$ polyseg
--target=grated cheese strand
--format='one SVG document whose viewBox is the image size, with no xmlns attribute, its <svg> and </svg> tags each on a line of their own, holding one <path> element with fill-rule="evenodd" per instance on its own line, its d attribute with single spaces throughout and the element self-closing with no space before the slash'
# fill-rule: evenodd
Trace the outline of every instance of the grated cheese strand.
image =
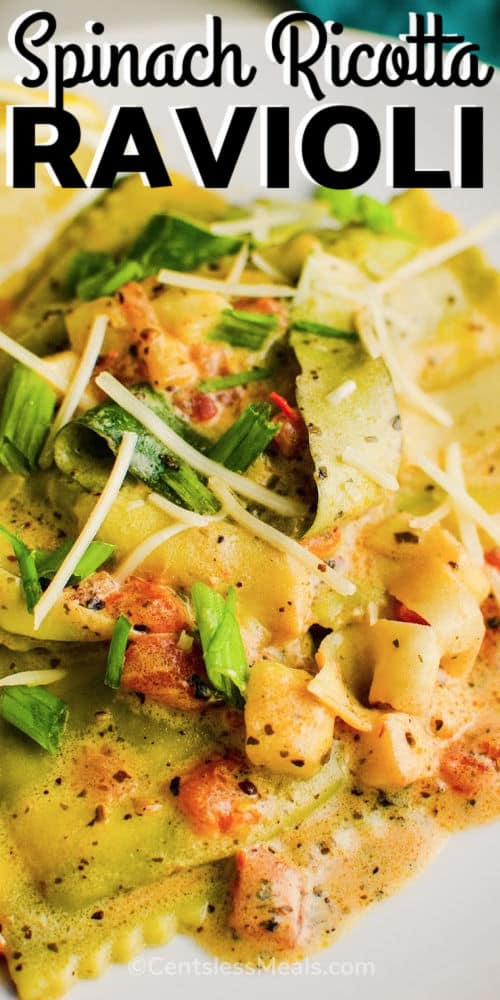
<svg viewBox="0 0 500 1000">
<path fill-rule="evenodd" d="M 471 560 L 482 565 L 484 560 L 484 555 L 476 526 L 473 520 L 462 512 L 455 502 L 454 505 L 460 537 L 463 544 Z M 447 447 L 445 455 L 445 464 L 446 472 L 459 488 L 466 490 L 466 485 L 462 461 L 461 449 L 458 441 L 454 441 Z"/>
<path fill-rule="evenodd" d="M 208 477 L 213 476 L 224 480 L 236 492 L 284 516 L 297 516 L 304 513 L 304 508 L 294 500 L 281 496 L 251 480 L 229 470 L 199 452 L 162 421 L 158 416 L 108 372 L 103 372 L 96 380 L 96 384 L 112 399 L 137 420 L 159 440 L 179 457 L 183 459 L 198 472 Z"/>
<path fill-rule="evenodd" d="M 296 291 L 294 287 L 286 285 L 268 284 L 230 283 L 224 280 L 212 279 L 193 274 L 166 269 L 162 269 L 156 278 L 161 283 L 194 290 L 219 292 L 228 296 L 249 297 L 264 297 L 287 298 L 294 297 Z"/>
<path fill-rule="evenodd" d="M 68 383 L 67 379 L 58 372 L 53 370 L 51 365 L 1 331 L 0 332 L 0 350 L 2 350 L 16 360 L 37 373 L 42 378 L 61 393 L 67 392 Z"/>
<path fill-rule="evenodd" d="M 474 227 L 465 232 L 418 255 L 399 268 L 387 278 L 378 284 L 378 291 L 382 294 L 401 282 L 439 266 L 448 260 L 481 241 L 500 229 L 500 212 L 497 212 Z"/>
<path fill-rule="evenodd" d="M 251 261 L 257 269 L 267 274 L 276 280 L 284 283 L 287 280 L 285 275 L 268 262 L 259 252 L 253 251 L 251 255 Z"/>
<path fill-rule="evenodd" d="M 342 383 L 334 390 L 327 395 L 326 398 L 328 402 L 333 405 L 337 405 L 356 391 L 357 385 L 355 381 L 350 378 Z"/>
<path fill-rule="evenodd" d="M 244 244 L 236 256 L 230 269 L 225 279 L 228 284 L 235 283 L 239 281 L 248 261 L 249 253 L 248 245 Z"/>
<path fill-rule="evenodd" d="M 381 354 L 391 375 L 396 391 L 405 398 L 420 411 L 432 417 L 436 422 L 445 427 L 450 427 L 454 421 L 448 412 L 438 404 L 413 381 L 409 377 L 401 366 L 390 342 L 382 307 L 382 302 L 378 294 L 371 294 L 368 305 L 371 309 L 375 331 L 381 348 Z"/>
<path fill-rule="evenodd" d="M 50 669 L 32 670 L 24 671 L 1 678 L 0 679 L 0 687 L 6 687 L 22 685 L 25 686 L 46 686 L 63 679 L 66 675 L 67 671 L 61 668 L 59 669 Z"/>
<path fill-rule="evenodd" d="M 110 475 L 99 498 L 79 536 L 63 561 L 45 592 L 41 596 L 34 609 L 34 629 L 37 630 L 58 600 L 73 574 L 78 563 L 97 534 L 117 497 L 128 470 L 137 441 L 137 434 L 125 431 Z"/>
<path fill-rule="evenodd" d="M 60 428 L 70 421 L 81 402 L 82 397 L 89 382 L 100 354 L 108 323 L 107 315 L 99 314 L 94 320 L 82 354 L 70 380 L 66 396 L 63 400 L 54 420 L 40 457 L 39 463 L 42 468 L 48 468 L 52 460 L 52 448 L 54 439 Z"/>
<path fill-rule="evenodd" d="M 149 494 L 148 499 L 153 505 L 167 513 L 172 517 L 188 526 L 197 527 L 203 527 L 208 525 L 209 523 L 223 519 L 224 514 L 210 515 L 203 515 L 187 510 L 154 492 Z"/>
<path fill-rule="evenodd" d="M 339 594 L 346 596 L 352 595 L 356 589 L 353 583 L 322 561 L 310 551 L 296 541 L 277 529 L 263 522 L 246 510 L 225 485 L 216 479 L 209 479 L 209 486 L 220 501 L 225 511 L 236 522 L 240 524 L 255 535 L 286 554 L 298 560 Z"/>
<path fill-rule="evenodd" d="M 218 235 L 232 235 L 249 234 L 261 241 L 266 240 L 269 229 L 276 226 L 289 224 L 299 220 L 304 214 L 303 208 L 264 209 L 258 205 L 254 213 L 250 216 L 210 224 L 210 231 Z"/>
<path fill-rule="evenodd" d="M 171 538 L 180 533 L 189 529 L 190 526 L 186 524 L 179 524 L 167 527 L 160 530 L 151 535 L 138 545 L 115 570 L 113 575 L 120 584 L 130 575 L 159 547 Z"/>
<path fill-rule="evenodd" d="M 487 513 L 482 506 L 469 495 L 465 488 L 460 486 L 435 463 L 430 459 L 424 456 L 419 459 L 414 459 L 414 465 L 419 468 L 442 488 L 449 495 L 460 510 L 467 515 L 489 535 L 496 543 L 500 545 L 500 525 L 493 516 Z"/>
<path fill-rule="evenodd" d="M 427 531 L 441 522 L 450 512 L 451 506 L 448 501 L 444 501 L 432 511 L 425 515 L 411 517 L 409 523 L 409 527 L 416 530 Z"/>
<path fill-rule="evenodd" d="M 399 483 L 395 476 L 380 470 L 353 447 L 348 445 L 342 453 L 341 457 L 343 462 L 362 472 L 378 485 L 385 489 L 395 492 L 399 490 Z"/>
</svg>

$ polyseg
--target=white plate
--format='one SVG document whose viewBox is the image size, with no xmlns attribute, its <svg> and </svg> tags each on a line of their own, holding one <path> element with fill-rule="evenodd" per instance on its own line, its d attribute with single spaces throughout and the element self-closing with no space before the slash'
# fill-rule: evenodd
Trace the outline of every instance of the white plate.
<svg viewBox="0 0 500 1000">
<path fill-rule="evenodd" d="M 218 1000 L 233 999 L 236 990 L 239 1000 L 254 1000 L 257 989 L 260 1000 L 286 994 L 288 1000 L 300 1000 L 310 981 L 316 1000 L 330 998 L 334 992 L 338 1000 L 409 1000 L 470 1000 L 474 996 L 494 1000 L 500 993 L 500 951 L 498 941 L 496 904 L 500 896 L 500 867 L 498 863 L 498 823 L 455 836 L 433 864 L 392 899 L 373 908 L 335 946 L 301 966 L 271 974 L 239 974 L 219 965 L 188 939 L 176 938 L 166 948 L 147 950 L 127 967 L 115 966 L 99 981 L 79 984 L 72 994 L 73 1000 L 102 1000 L 113 997 L 131 1000 L 146 990 L 149 1000 L 159 1000 L 167 995 Z M 450 168 L 454 103 L 479 103 L 485 106 L 486 159 L 483 191 L 436 191 L 439 201 L 471 225 L 499 208 L 496 168 L 500 159 L 500 134 L 496 126 L 500 96 L 500 79 L 498 75 L 488 88 L 478 91 L 447 89 L 420 90 L 411 84 L 389 91 L 381 87 L 359 90 L 352 87 L 329 95 L 332 102 L 355 104 L 368 110 L 384 136 L 385 107 L 392 103 L 416 105 L 418 129 L 418 167 Z M 98 91 L 96 95 L 105 105 L 139 103 L 145 106 L 154 129 L 161 135 L 169 152 L 167 166 L 190 173 L 165 105 L 198 105 L 212 135 L 217 131 L 227 104 L 292 104 L 295 123 L 314 105 L 302 90 L 292 92 L 283 85 L 280 69 L 267 63 L 262 51 L 266 22 L 249 13 L 244 21 L 223 20 L 226 39 L 240 43 L 249 60 L 259 65 L 258 81 L 250 88 L 240 91 L 225 87 L 220 92 L 186 87 L 167 94 L 150 89 L 133 93 L 125 87 L 113 92 Z M 143 47 L 162 38 L 179 44 L 203 38 L 204 28 L 197 2 L 183 8 L 188 21 L 136 26 L 131 23 L 107 31 L 105 39 L 116 41 L 134 40 Z M 237 200 L 258 194 L 258 131 L 255 127 L 228 194 Z M 6 50 L 0 54 L 0 78 L 11 78 L 22 68 L 19 60 Z M 378 196 L 387 197 L 382 163 L 367 189 Z M 291 196 L 301 196 L 307 187 L 296 166 L 292 172 Z M 500 239 L 488 244 L 490 255 L 500 264 Z M 0 998 L 11 996 L 9 988 L 0 984 Z M 96 9 L 88 10 L 85 16 L 97 16 Z"/>
</svg>

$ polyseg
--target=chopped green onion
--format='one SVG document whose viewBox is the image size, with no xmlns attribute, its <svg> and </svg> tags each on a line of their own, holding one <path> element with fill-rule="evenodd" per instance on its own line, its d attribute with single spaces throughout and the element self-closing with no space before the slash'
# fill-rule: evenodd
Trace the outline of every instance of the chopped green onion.
<svg viewBox="0 0 500 1000">
<path fill-rule="evenodd" d="M 109 648 L 104 682 L 107 686 L 115 689 L 119 689 L 128 639 L 132 626 L 128 619 L 124 615 L 120 615 L 115 624 L 111 641 Z"/>
<path fill-rule="evenodd" d="M 258 381 L 270 378 L 273 374 L 273 369 L 269 368 L 258 368 L 237 373 L 233 373 L 221 376 L 217 376 L 203 381 L 199 383 L 199 390 L 203 392 L 209 392 L 222 390 L 233 387 L 245 385 Z"/>
<path fill-rule="evenodd" d="M 318 200 L 323 201 L 327 204 L 329 213 L 339 221 L 345 224 L 352 222 L 361 222 L 359 214 L 358 197 L 350 190 L 337 190 L 324 187 L 319 187 L 316 191 L 315 196 Z"/>
<path fill-rule="evenodd" d="M 90 275 L 78 283 L 76 290 L 77 296 L 81 299 L 88 301 L 104 296 L 112 295 L 128 282 L 135 280 L 142 280 L 145 276 L 143 267 L 136 260 L 126 260 L 121 263 L 96 274 Z"/>
<path fill-rule="evenodd" d="M 394 212 L 390 206 L 370 196 L 362 194 L 357 196 L 351 191 L 347 190 L 343 191 L 320 187 L 316 193 L 316 198 L 325 202 L 328 206 L 330 214 L 343 224 L 356 223 L 362 224 L 376 232 L 394 232 L 397 228 Z"/>
<path fill-rule="evenodd" d="M 279 424 L 270 420 L 271 408 L 270 404 L 257 402 L 248 405 L 241 415 L 235 422 L 210 449 L 208 454 L 211 459 L 240 474 L 246 471 L 249 467 L 265 449 L 281 428 Z"/>
<path fill-rule="evenodd" d="M 87 550 L 78 563 L 71 579 L 75 582 L 85 579 L 93 573 L 113 555 L 116 546 L 112 544 L 93 540 Z M 36 550 L 34 554 L 36 567 L 39 577 L 43 579 L 49 579 L 53 577 L 59 568 L 67 554 L 71 549 L 74 543 L 72 540 L 68 540 L 54 551 Z"/>
<path fill-rule="evenodd" d="M 28 475 L 35 467 L 52 420 L 56 402 L 56 395 L 46 382 L 31 369 L 19 364 L 14 367 L 8 383 L 0 417 L 0 462 L 11 472 L 22 475 Z"/>
<path fill-rule="evenodd" d="M 253 351 L 259 350 L 272 330 L 278 326 L 278 317 L 273 314 L 264 314 L 227 308 L 222 311 L 220 320 L 209 334 L 209 339 L 225 341 L 233 346 L 246 348 Z"/>
<path fill-rule="evenodd" d="M 52 754 L 58 749 L 65 727 L 69 710 L 67 704 L 42 687 L 31 687 L 23 685 L 18 685 L 11 687 L 5 688 L 0 695 L 0 714 L 3 718 L 37 743 L 44 749 Z"/>
<path fill-rule="evenodd" d="M 78 286 L 87 279 L 109 272 L 115 267 L 115 262 L 113 257 L 109 253 L 93 251 L 79 251 L 71 258 L 63 283 L 63 289 L 65 294 L 69 297 L 76 295 Z"/>
<path fill-rule="evenodd" d="M 213 514 L 219 510 L 219 503 L 197 473 L 184 461 L 172 453 L 134 418 L 114 402 L 107 401 L 88 411 L 77 421 L 62 429 L 61 434 L 68 433 L 67 428 L 78 426 L 89 428 L 106 442 L 111 451 L 116 455 L 125 431 L 133 431 L 139 436 L 130 467 L 130 473 L 145 483 L 155 492 L 187 508 L 201 514 Z M 173 414 L 163 398 L 150 389 L 143 386 L 135 394 L 142 399 L 170 426 L 179 433 L 179 424 L 184 428 L 184 438 L 200 450 L 199 442 L 202 441 L 206 450 L 209 442 Z M 58 464 L 62 459 L 66 465 L 64 449 L 56 447 L 60 434 L 56 440 L 55 459 Z"/>
<path fill-rule="evenodd" d="M 331 326 L 311 321 L 303 320 L 297 320 L 293 322 L 293 328 L 299 331 L 313 334 L 327 338 L 334 338 L 348 340 L 357 340 L 358 336 L 355 332 L 342 330 Z"/>
<path fill-rule="evenodd" d="M 236 252 L 242 247 L 242 237 L 237 238 L 217 235 L 195 222 L 184 217 L 171 215 L 154 215 L 137 238 L 130 251 L 130 257 L 140 262 L 146 275 L 153 274 L 163 268 L 185 271 L 193 270 L 202 264 Z"/>
<path fill-rule="evenodd" d="M 226 600 L 201 581 L 193 585 L 191 592 L 207 675 L 214 688 L 221 693 L 229 704 L 242 709 L 248 678 L 248 664 L 236 615 L 236 590 L 230 587 Z"/>
<path fill-rule="evenodd" d="M 36 566 L 34 551 L 29 549 L 22 540 L 2 526 L 0 526 L 0 533 L 4 535 L 8 540 L 14 552 L 19 568 L 22 587 L 28 611 L 32 611 L 41 595 L 42 591 Z"/>
</svg>

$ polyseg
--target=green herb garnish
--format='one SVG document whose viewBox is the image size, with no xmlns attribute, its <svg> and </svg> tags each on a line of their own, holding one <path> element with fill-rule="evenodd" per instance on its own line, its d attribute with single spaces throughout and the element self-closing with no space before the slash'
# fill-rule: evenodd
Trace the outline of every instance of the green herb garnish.
<svg viewBox="0 0 500 1000">
<path fill-rule="evenodd" d="M 79 426 L 88 428 L 105 441 L 113 454 L 117 453 L 124 433 L 129 430 L 138 434 L 138 440 L 130 466 L 130 473 L 147 484 L 150 489 L 190 510 L 204 514 L 213 514 L 219 510 L 219 503 L 195 470 L 169 450 L 143 427 L 137 420 L 113 401 L 106 401 L 85 413 L 79 420 L 62 429 L 61 435 L 72 433 L 74 428 Z M 209 442 L 173 413 L 163 398 L 148 387 L 143 386 L 131 390 L 179 434 L 182 425 L 183 436 L 189 443 L 201 450 L 200 443 L 206 451 Z M 61 458 L 56 438 L 55 459 L 58 464 Z"/>
<path fill-rule="evenodd" d="M 364 225 L 376 232 L 383 233 L 396 231 L 397 227 L 393 210 L 390 206 L 367 195 L 356 195 L 350 190 L 337 190 L 321 187 L 316 191 L 316 198 L 326 203 L 331 215 L 343 224 L 356 223 Z"/>
<path fill-rule="evenodd" d="M 106 273 L 111 273 L 117 264 L 110 253 L 93 251 L 78 251 L 71 259 L 63 281 L 63 291 L 69 298 L 79 294 L 78 289 L 81 284 L 90 279 Z"/>
<path fill-rule="evenodd" d="M 154 274 L 163 268 L 185 271 L 193 270 L 202 264 L 219 258 L 226 255 L 234 254 L 242 247 L 242 238 L 221 236 L 213 233 L 208 229 L 189 219 L 173 215 L 157 214 L 152 217 L 137 238 L 129 253 L 130 258 L 140 262 L 146 275 Z"/>
<path fill-rule="evenodd" d="M 56 401 L 56 395 L 47 383 L 32 370 L 18 363 L 13 370 L 8 383 L 0 417 L 0 462 L 10 471 L 16 474 L 27 475 L 35 468 L 53 417 Z"/>
<path fill-rule="evenodd" d="M 353 341 L 357 340 L 358 336 L 355 332 L 342 330 L 328 325 L 306 320 L 297 320 L 292 323 L 293 328 L 299 331 L 314 334 L 321 337 L 343 339 Z"/>
<path fill-rule="evenodd" d="M 267 338 L 270 332 L 277 328 L 278 322 L 277 316 L 273 314 L 264 314 L 227 308 L 222 311 L 219 321 L 209 335 L 209 339 L 224 341 L 236 347 L 244 347 L 253 351 L 259 350 Z"/>
<path fill-rule="evenodd" d="M 239 386 L 245 385 L 270 378 L 273 374 L 273 369 L 269 368 L 262 368 L 258 369 L 253 369 L 241 372 L 218 376 L 199 382 L 199 390 L 203 392 L 213 392 Z"/>
<path fill-rule="evenodd" d="M 79 582 L 98 570 L 114 553 L 116 546 L 107 542 L 93 540 L 78 563 L 72 575 L 71 582 Z M 35 564 L 39 578 L 48 580 L 54 576 L 75 542 L 68 540 L 54 551 L 42 550 L 35 550 L 34 555 Z"/>
<path fill-rule="evenodd" d="M 42 592 L 36 564 L 34 550 L 29 549 L 22 540 L 2 526 L 0 526 L 0 533 L 7 538 L 13 550 L 18 564 L 22 587 L 28 611 L 32 611 L 41 596 Z"/>
<path fill-rule="evenodd" d="M 86 301 L 95 299 L 104 296 L 112 295 L 127 283 L 131 281 L 141 281 L 145 276 L 144 271 L 141 265 L 135 260 L 126 260 L 121 263 L 89 276 L 78 283 L 76 290 L 77 297 Z"/>
<path fill-rule="evenodd" d="M 0 714 L 3 718 L 37 743 L 44 749 L 52 754 L 58 749 L 65 727 L 69 710 L 67 704 L 42 687 L 33 687 L 22 685 L 6 687 L 0 694 Z"/>
<path fill-rule="evenodd" d="M 238 473 L 244 473 L 265 449 L 279 431 L 281 425 L 269 419 L 272 411 L 270 404 L 257 402 L 248 405 L 241 415 L 235 422 L 210 449 L 208 454 L 211 459 Z"/>
<path fill-rule="evenodd" d="M 234 588 L 230 588 L 226 599 L 202 582 L 198 582 L 193 585 L 191 592 L 207 675 L 214 688 L 222 694 L 227 702 L 234 707 L 242 708 L 248 679 L 248 664 L 236 615 L 236 592 Z"/>
<path fill-rule="evenodd" d="M 114 689 L 119 689 L 128 639 L 132 626 L 128 619 L 124 615 L 120 615 L 115 624 L 108 652 L 106 670 L 104 680 L 105 685 Z"/>
</svg>

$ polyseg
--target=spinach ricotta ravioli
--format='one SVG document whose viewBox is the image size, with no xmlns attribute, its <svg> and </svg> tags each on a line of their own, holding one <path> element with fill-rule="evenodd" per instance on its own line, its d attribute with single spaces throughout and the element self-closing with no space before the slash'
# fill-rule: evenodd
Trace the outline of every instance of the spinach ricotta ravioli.
<svg viewBox="0 0 500 1000">
<path fill-rule="evenodd" d="M 1 336 L 0 495 L 0 938 L 11 976 L 23 1000 L 57 997 L 78 977 L 99 975 L 110 961 L 126 961 L 143 945 L 162 943 L 178 929 L 225 958 L 259 964 L 298 958 L 332 941 L 346 919 L 394 889 L 427 859 L 448 831 L 499 814 L 498 630 L 500 626 L 500 449 L 500 282 L 473 243 L 422 191 L 407 192 L 387 206 L 348 192 L 320 191 L 312 202 L 235 207 L 177 177 L 170 189 L 149 190 L 134 177 L 124 180 L 71 223 L 30 271 L 22 294 L 4 310 L 9 319 Z"/>
</svg>

